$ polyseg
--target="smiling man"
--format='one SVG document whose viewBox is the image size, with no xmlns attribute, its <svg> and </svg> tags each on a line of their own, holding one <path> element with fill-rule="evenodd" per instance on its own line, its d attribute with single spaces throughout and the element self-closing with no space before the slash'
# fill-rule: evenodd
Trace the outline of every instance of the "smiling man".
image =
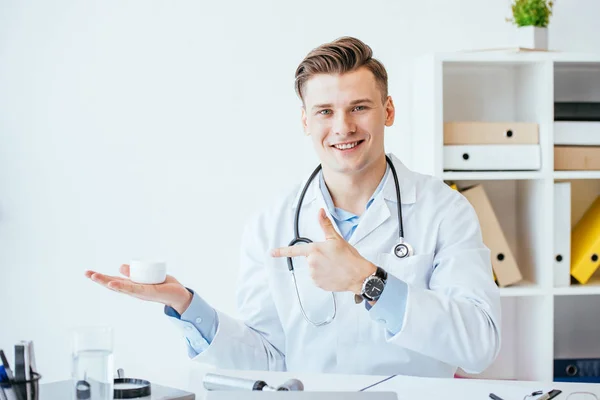
<svg viewBox="0 0 600 400">
<path fill-rule="evenodd" d="M 372 57 L 371 48 L 356 38 L 344 37 L 316 48 L 307 55 L 296 70 L 296 91 L 302 102 L 302 124 L 321 162 L 312 176 L 249 220 L 243 236 L 237 301 L 241 319 L 235 319 L 209 306 L 200 295 L 169 276 L 162 285 L 143 285 L 130 282 L 128 265 L 121 266 L 122 277 L 112 277 L 88 270 L 85 275 L 108 288 L 146 300 L 165 303 L 165 313 L 182 329 L 190 356 L 196 361 L 209 363 L 221 368 L 451 377 L 458 367 L 477 374 L 494 362 L 500 347 L 500 305 L 498 289 L 493 280 L 489 251 L 483 243 L 476 213 L 465 198 L 438 179 L 410 171 L 392 154 L 385 155 L 383 130 L 394 123 L 395 111 L 388 89 L 385 66 Z"/>
</svg>

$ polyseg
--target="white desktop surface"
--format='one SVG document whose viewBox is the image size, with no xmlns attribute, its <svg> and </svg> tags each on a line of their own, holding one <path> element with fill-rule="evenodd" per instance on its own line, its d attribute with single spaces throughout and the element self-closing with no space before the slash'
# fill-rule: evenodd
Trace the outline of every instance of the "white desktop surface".
<svg viewBox="0 0 600 400">
<path fill-rule="evenodd" d="M 526 381 L 487 380 L 477 379 L 427 378 L 404 376 L 397 376 L 368 390 L 373 391 L 393 391 L 397 393 L 399 400 L 483 400 L 488 399 L 491 392 L 506 400 L 522 400 L 524 396 L 538 390 L 548 391 L 552 389 L 559 389 L 563 391 L 555 400 L 565 400 L 570 393 L 583 391 L 595 393 L 600 399 L 600 384 L 564 383 Z M 204 399 L 206 391 L 202 384 L 202 378 L 206 372 L 252 379 L 260 379 L 272 386 L 278 386 L 288 379 L 295 378 L 302 381 L 306 391 L 356 391 L 386 378 L 386 376 L 322 374 L 279 372 L 223 370 L 210 368 L 200 365 L 193 368 L 188 390 L 193 391 L 199 400 Z"/>
</svg>

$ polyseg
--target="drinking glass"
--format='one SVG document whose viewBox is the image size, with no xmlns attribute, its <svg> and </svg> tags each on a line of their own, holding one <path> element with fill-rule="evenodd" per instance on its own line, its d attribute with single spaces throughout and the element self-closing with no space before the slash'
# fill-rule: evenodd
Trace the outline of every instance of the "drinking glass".
<svg viewBox="0 0 600 400">
<path fill-rule="evenodd" d="M 113 400 L 114 384 L 113 334 L 112 327 L 82 327 L 74 330 L 72 336 L 72 369 L 73 399 L 106 400 Z"/>
</svg>

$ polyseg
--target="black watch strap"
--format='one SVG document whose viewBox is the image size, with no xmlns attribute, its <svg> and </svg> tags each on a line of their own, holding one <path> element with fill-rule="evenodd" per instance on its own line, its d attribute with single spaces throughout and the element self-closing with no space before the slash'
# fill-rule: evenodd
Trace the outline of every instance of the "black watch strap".
<svg viewBox="0 0 600 400">
<path fill-rule="evenodd" d="M 384 282 L 387 281 L 387 272 L 382 268 L 378 266 L 377 267 L 376 271 L 374 275 L 382 279 Z"/>
</svg>

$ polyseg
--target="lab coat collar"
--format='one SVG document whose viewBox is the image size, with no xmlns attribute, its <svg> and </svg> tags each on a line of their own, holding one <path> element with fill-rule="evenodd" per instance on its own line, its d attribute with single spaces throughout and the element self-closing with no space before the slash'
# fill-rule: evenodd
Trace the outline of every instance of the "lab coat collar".
<svg viewBox="0 0 600 400">
<path fill-rule="evenodd" d="M 413 204 L 416 200 L 416 188 L 413 174 L 394 154 L 388 153 L 397 172 L 401 195 L 401 204 Z M 322 195 L 319 185 L 319 176 L 317 175 L 311 183 L 305 195 L 302 206 L 306 206 Z M 382 192 L 385 199 L 396 203 L 397 199 L 392 171 L 388 172 Z M 303 182 L 296 195 L 292 206 L 295 210 L 302 191 L 302 190 L 308 179 L 308 176 Z"/>
</svg>

